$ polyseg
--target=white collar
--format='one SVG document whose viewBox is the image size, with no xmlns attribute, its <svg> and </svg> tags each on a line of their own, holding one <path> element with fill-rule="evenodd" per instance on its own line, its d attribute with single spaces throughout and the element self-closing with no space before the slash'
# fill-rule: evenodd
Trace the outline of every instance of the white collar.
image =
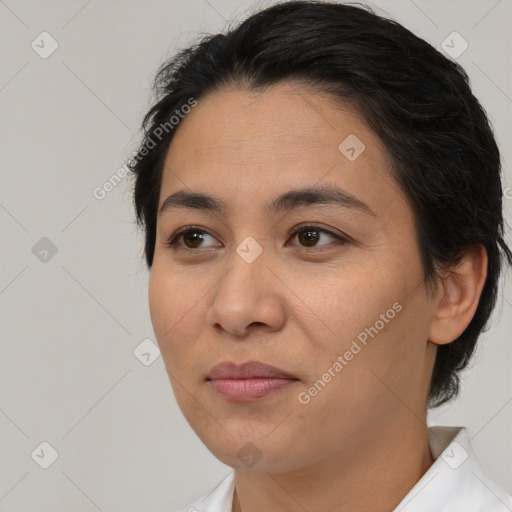
<svg viewBox="0 0 512 512">
<path fill-rule="evenodd" d="M 477 460 L 465 427 L 431 426 L 428 431 L 430 449 L 435 462 L 406 495 L 393 512 L 512 512 L 512 496 L 506 491 L 484 474 Z M 179 512 L 231 512 L 233 496 L 235 486 L 234 471 L 231 471 L 212 491 Z"/>
</svg>

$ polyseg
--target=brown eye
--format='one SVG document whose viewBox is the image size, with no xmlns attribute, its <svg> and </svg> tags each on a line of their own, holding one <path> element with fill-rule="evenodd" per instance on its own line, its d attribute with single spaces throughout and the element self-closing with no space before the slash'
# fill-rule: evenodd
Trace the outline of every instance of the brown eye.
<svg viewBox="0 0 512 512">
<path fill-rule="evenodd" d="M 334 233 L 316 226 L 301 226 L 294 229 L 290 234 L 290 236 L 296 236 L 301 247 L 310 248 L 320 247 L 329 244 L 329 242 L 318 244 L 318 243 L 322 238 L 322 234 L 333 239 L 339 243 L 343 243 L 348 241 L 346 238 Z"/>
<path fill-rule="evenodd" d="M 187 250 L 192 250 L 199 249 L 203 247 L 210 247 L 219 244 L 215 244 L 203 246 L 201 244 L 205 241 L 206 237 L 211 237 L 214 241 L 214 238 L 210 234 L 203 230 L 192 226 L 188 226 L 180 229 L 173 234 L 165 243 L 166 246 Z M 179 243 L 182 239 L 183 244 Z"/>
<path fill-rule="evenodd" d="M 189 231 L 182 234 L 182 237 L 185 244 L 188 248 L 197 248 L 201 243 L 204 239 L 204 235 L 201 232 L 197 231 Z"/>
<path fill-rule="evenodd" d="M 319 240 L 320 236 L 319 232 L 315 230 L 311 230 L 307 229 L 309 230 L 303 230 L 298 233 L 298 239 L 300 242 L 302 244 L 309 247 L 314 246 L 317 242 Z"/>
</svg>

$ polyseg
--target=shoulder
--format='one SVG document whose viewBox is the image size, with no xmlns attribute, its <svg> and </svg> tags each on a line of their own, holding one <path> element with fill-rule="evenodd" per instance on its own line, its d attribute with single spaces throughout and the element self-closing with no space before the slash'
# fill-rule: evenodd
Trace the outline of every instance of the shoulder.
<svg viewBox="0 0 512 512">
<path fill-rule="evenodd" d="M 192 503 L 176 512 L 231 512 L 234 487 L 234 472 L 230 471 L 215 487 Z"/>
<path fill-rule="evenodd" d="M 504 489 L 487 476 L 481 467 L 473 449 L 467 429 L 463 427 L 455 427 L 435 426 L 429 428 L 429 438 L 431 451 L 435 462 L 405 497 L 395 511 L 410 512 L 512 512 L 512 496 Z"/>
</svg>

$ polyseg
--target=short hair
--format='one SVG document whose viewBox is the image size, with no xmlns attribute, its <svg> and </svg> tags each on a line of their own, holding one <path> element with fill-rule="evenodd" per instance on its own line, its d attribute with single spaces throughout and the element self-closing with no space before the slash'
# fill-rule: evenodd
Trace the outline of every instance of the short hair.
<svg viewBox="0 0 512 512">
<path fill-rule="evenodd" d="M 413 210 L 425 284 L 429 293 L 442 278 L 439 270 L 460 263 L 465 248 L 470 244 L 482 243 L 488 254 L 488 272 L 476 312 L 463 333 L 451 343 L 438 346 L 428 397 L 428 407 L 437 407 L 458 395 L 460 386 L 459 374 L 467 365 L 496 303 L 503 256 L 512 266 L 512 254 L 503 237 L 502 195 L 500 154 L 486 112 L 471 91 L 469 78 L 463 68 L 395 21 L 378 15 L 369 6 L 299 0 L 279 3 L 257 12 L 226 32 L 204 36 L 190 46 L 180 50 L 160 67 L 154 79 L 155 102 L 142 121 L 143 140 L 128 165 L 135 178 L 133 197 L 137 223 L 145 232 L 145 257 L 149 269 L 152 265 L 155 245 L 157 211 L 165 156 L 176 129 L 161 129 L 175 112 L 191 101 L 223 88 L 233 86 L 252 91 L 262 91 L 282 81 L 292 81 L 310 85 L 337 98 L 346 105 L 354 107 L 387 147 L 392 164 L 393 176 Z"/>
</svg>

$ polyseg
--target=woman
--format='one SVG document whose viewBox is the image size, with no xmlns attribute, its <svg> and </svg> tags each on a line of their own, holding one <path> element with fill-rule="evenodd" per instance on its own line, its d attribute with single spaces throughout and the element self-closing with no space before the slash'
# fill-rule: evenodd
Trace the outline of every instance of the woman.
<svg viewBox="0 0 512 512">
<path fill-rule="evenodd" d="M 291 1 L 260 11 L 227 33 L 208 37 L 164 64 L 156 78 L 157 101 L 144 119 L 145 136 L 131 166 L 136 179 L 134 199 L 138 220 L 145 230 L 145 257 L 150 270 L 149 297 L 151 319 L 176 398 L 185 417 L 211 453 L 235 470 L 211 492 L 185 509 L 212 512 L 301 511 L 512 511 L 512 497 L 484 474 L 476 461 L 465 427 L 427 427 L 426 412 L 457 396 L 460 371 L 466 366 L 495 303 L 502 260 L 512 264 L 512 254 L 503 237 L 499 152 L 485 113 L 471 91 L 463 69 L 397 23 L 355 6 L 320 2 Z"/>
</svg>

